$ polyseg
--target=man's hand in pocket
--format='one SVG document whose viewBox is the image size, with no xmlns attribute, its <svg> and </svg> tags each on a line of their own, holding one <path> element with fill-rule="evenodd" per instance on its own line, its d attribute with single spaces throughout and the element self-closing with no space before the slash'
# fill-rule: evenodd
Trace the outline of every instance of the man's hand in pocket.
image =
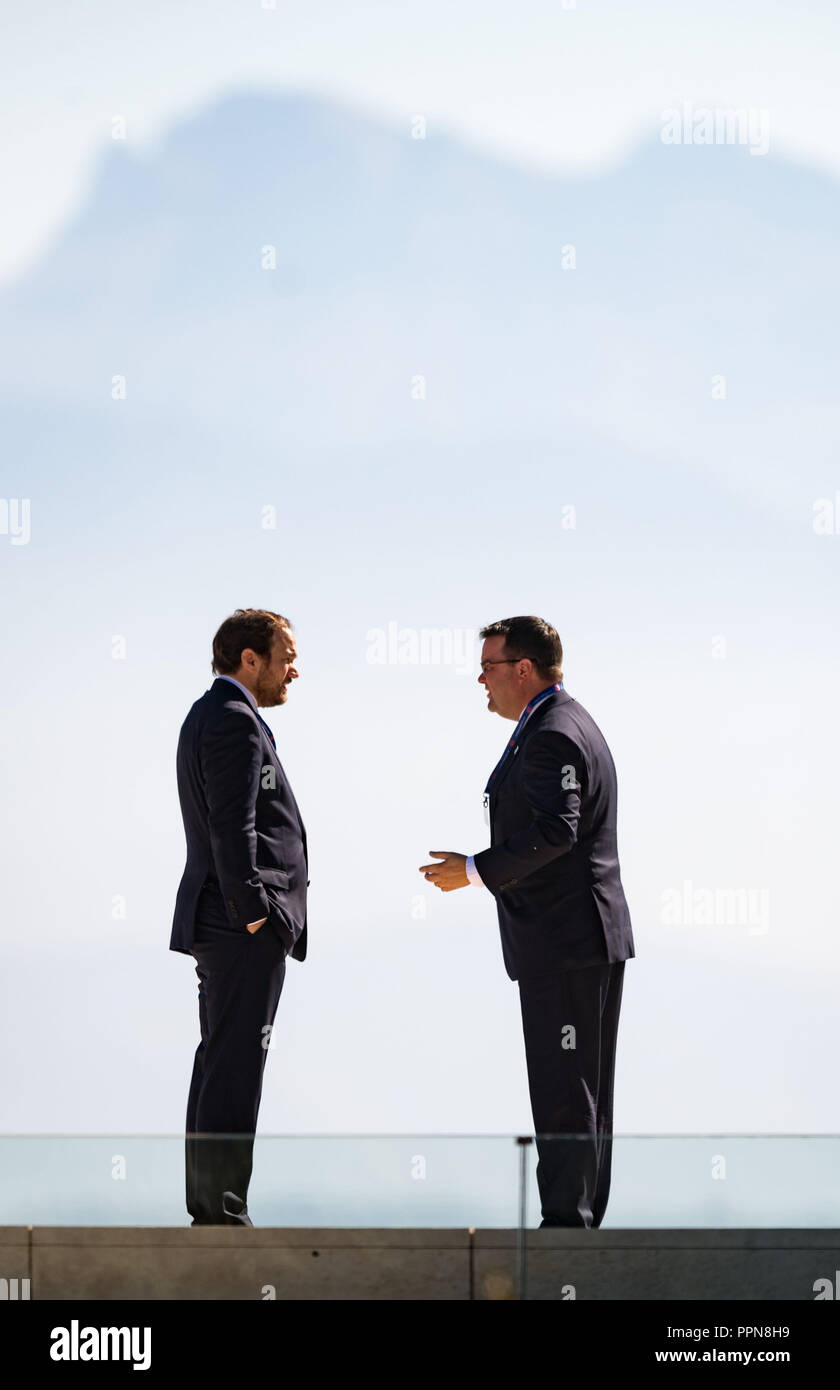
<svg viewBox="0 0 840 1390">
<path fill-rule="evenodd" d="M 251 924 L 247 924 L 246 930 L 252 934 L 259 930 L 262 925 L 269 919 L 267 917 Z"/>
</svg>

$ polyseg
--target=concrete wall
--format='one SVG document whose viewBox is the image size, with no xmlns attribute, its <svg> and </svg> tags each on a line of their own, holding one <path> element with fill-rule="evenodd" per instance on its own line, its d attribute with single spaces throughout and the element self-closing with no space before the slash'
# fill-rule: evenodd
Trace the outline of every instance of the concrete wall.
<svg viewBox="0 0 840 1390">
<path fill-rule="evenodd" d="M 815 1280 L 834 1279 L 840 1268 L 840 1230 L 597 1230 L 540 1229 L 527 1232 L 524 1259 L 516 1230 L 315 1229 L 21 1227 L 0 1229 L 0 1280 L 29 1279 L 31 1299 L 149 1299 L 226 1300 L 237 1299 L 504 1300 L 517 1298 L 523 1264 L 528 1299 L 797 1299 L 813 1301 Z M 14 1285 L 0 1287 L 15 1297 Z"/>
</svg>

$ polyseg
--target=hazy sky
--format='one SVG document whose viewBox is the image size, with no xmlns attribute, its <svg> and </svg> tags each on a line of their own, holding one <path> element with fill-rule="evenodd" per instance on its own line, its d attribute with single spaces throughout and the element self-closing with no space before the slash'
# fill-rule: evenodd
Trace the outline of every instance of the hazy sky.
<svg viewBox="0 0 840 1390">
<path fill-rule="evenodd" d="M 831 0 L 792 5 L 779 0 L 704 1 L 524 0 L 514 8 L 497 0 L 427 0 L 423 5 L 279 0 L 275 8 L 252 0 L 51 0 L 34 6 L 3 0 L 3 50 L 0 56 L 0 172 L 4 201 L 0 246 L 0 278 L 7 278 L 44 252 L 56 230 L 82 203 L 102 146 L 110 141 L 113 117 L 124 118 L 127 140 L 140 146 L 156 141 L 173 119 L 194 111 L 232 87 L 296 88 L 337 97 L 402 129 L 418 114 L 498 157 L 548 171 L 601 167 L 621 161 L 636 143 L 660 128 L 662 110 L 681 103 L 762 108 L 769 111 L 774 149 L 811 166 L 840 173 L 840 14 Z"/>
<path fill-rule="evenodd" d="M 310 957 L 288 967 L 260 1122 L 267 1133 L 515 1133 L 531 1126 L 517 994 L 503 970 L 493 901 L 477 890 L 437 896 L 416 873 L 431 847 L 475 852 L 488 842 L 479 793 L 511 729 L 486 713 L 475 680 L 479 625 L 516 612 L 538 612 L 557 624 L 567 649 L 567 686 L 602 726 L 619 768 L 619 845 L 639 956 L 628 964 L 619 1046 L 616 1130 L 626 1134 L 837 1131 L 836 602 L 840 542 L 832 179 L 840 173 L 839 18 L 830 4 L 428 4 L 88 3 L 6 7 L 0 109 L 4 211 L 0 260 L 12 330 L 0 350 L 5 449 L 0 497 L 32 497 L 32 543 L 0 546 L 0 612 L 14 667 L 0 739 L 14 792 L 1 813 L 5 881 L 2 1130 L 178 1134 L 197 1031 L 193 962 L 166 951 L 184 845 L 173 770 L 179 724 L 208 684 L 211 634 L 236 605 L 269 605 L 294 619 L 302 670 L 286 709 L 267 713 L 308 827 L 312 861 Z M 418 114 L 464 144 L 467 160 L 430 140 L 427 183 L 391 184 L 406 158 L 361 123 L 342 145 L 334 116 L 279 115 L 311 140 L 298 161 L 312 202 L 293 225 L 277 277 L 261 276 L 255 253 L 283 212 L 244 197 L 228 222 L 225 179 L 256 180 L 266 166 L 222 138 L 237 113 L 213 103 L 246 88 L 324 95 L 405 134 Z M 768 109 L 779 181 L 761 182 L 721 159 L 694 197 L 689 169 L 638 159 L 645 191 L 609 176 L 660 129 L 662 108 L 682 101 Z M 470 655 L 465 663 L 370 661 L 372 631 L 448 629 Z M 589 202 L 575 185 L 560 188 L 551 214 L 580 224 L 580 272 L 564 280 L 539 220 L 545 180 L 574 173 L 600 183 Z M 93 184 L 116 115 L 168 184 L 158 206 L 131 160 Z M 320 215 L 317 159 L 324 154 L 355 216 L 349 231 Z M 754 921 L 704 920 L 693 891 L 750 893 Z M 497 159 L 502 211 L 463 210 L 448 181 L 487 190 L 487 159 Z M 813 500 L 838 493 L 837 530 L 818 537 L 811 526 Z M 406 188 L 418 243 L 387 218 L 392 187 Z M 688 920 L 666 920 L 665 895 L 693 903 Z M 117 405 L 109 386 L 128 361 L 129 396 Z M 731 396 L 713 401 L 708 383 L 725 369 Z M 428 401 L 411 400 L 412 372 L 430 380 Z M 284 176 L 298 177 L 294 147 L 283 146 Z M 80 208 L 89 214 L 66 243 L 61 236 Z M 577 529 L 562 527 L 568 502 L 578 504 Z"/>
</svg>

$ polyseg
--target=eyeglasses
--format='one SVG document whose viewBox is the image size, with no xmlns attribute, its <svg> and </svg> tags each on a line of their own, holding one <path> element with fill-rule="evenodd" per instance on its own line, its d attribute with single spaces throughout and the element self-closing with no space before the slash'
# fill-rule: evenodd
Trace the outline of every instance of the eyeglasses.
<svg viewBox="0 0 840 1390">
<path fill-rule="evenodd" d="M 523 660 L 533 660 L 528 657 L 521 656 L 514 658 L 491 660 L 486 660 L 480 663 L 481 672 L 486 675 L 488 667 L 497 664 L 515 664 Z"/>
</svg>

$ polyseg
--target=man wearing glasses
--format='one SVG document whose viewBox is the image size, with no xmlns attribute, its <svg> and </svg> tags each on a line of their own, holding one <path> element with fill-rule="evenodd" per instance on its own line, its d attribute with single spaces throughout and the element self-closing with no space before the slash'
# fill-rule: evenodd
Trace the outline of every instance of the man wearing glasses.
<svg viewBox="0 0 840 1390">
<path fill-rule="evenodd" d="M 537 1176 L 544 1226 L 601 1226 L 610 1186 L 615 1052 L 625 961 L 635 955 L 629 912 L 621 882 L 616 835 L 617 782 L 613 760 L 603 735 L 587 711 L 565 690 L 562 678 L 563 649 L 556 630 L 539 617 L 523 616 L 499 621 L 480 630 L 484 640 L 479 681 L 487 690 L 487 709 L 517 724 L 485 789 L 491 832 L 491 847 L 471 856 L 445 851 L 429 851 L 435 862 L 420 867 L 427 880 L 446 892 L 472 885 L 490 890 L 496 901 L 504 962 L 510 979 L 518 981 L 531 1103 L 538 1150 Z"/>
</svg>

